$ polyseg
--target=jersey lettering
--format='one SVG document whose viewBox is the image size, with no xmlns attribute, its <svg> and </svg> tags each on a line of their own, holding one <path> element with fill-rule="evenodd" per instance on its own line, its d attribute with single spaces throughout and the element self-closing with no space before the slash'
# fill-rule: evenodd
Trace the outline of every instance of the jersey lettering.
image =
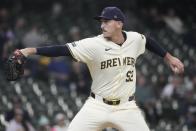
<svg viewBox="0 0 196 131">
<path fill-rule="evenodd" d="M 115 58 L 106 60 L 101 62 L 101 69 L 105 69 L 111 67 L 122 66 L 127 65 L 132 65 L 134 68 L 135 64 L 135 59 L 131 57 L 125 57 L 121 60 L 120 58 Z M 122 62 L 122 65 L 121 64 Z"/>
</svg>

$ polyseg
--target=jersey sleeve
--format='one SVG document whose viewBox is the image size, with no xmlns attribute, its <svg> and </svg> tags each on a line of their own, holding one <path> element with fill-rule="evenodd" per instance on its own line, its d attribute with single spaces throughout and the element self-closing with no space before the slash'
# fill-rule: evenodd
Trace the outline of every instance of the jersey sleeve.
<svg viewBox="0 0 196 131">
<path fill-rule="evenodd" d="M 78 61 L 82 62 L 87 63 L 90 61 L 92 61 L 93 57 L 93 48 L 94 50 L 93 42 L 93 38 L 87 38 L 85 39 L 84 39 L 70 43 L 67 43 L 67 45 L 71 53 L 73 58 Z"/>
<path fill-rule="evenodd" d="M 138 51 L 138 56 L 144 53 L 145 52 L 146 42 L 146 38 L 143 34 L 139 34 L 138 32 L 139 37 L 138 35 L 138 44 L 139 42 Z"/>
</svg>

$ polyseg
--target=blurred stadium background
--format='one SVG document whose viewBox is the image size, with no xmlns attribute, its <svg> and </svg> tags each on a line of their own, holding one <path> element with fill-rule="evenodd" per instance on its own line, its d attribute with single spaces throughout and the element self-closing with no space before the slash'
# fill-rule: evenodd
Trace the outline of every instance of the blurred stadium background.
<svg viewBox="0 0 196 131">
<path fill-rule="evenodd" d="M 30 123 L 36 130 L 45 131 L 56 125 L 57 114 L 62 112 L 65 116 L 65 123 L 69 124 L 73 117 L 79 110 L 88 96 L 90 91 L 91 79 L 88 70 L 84 64 L 74 62 L 69 59 L 64 57 L 54 58 L 41 57 L 37 56 L 30 57 L 26 65 L 25 74 L 21 80 L 14 82 L 7 82 L 4 77 L 3 70 L 3 62 L 15 48 L 34 47 L 56 44 L 62 44 L 83 38 L 93 36 L 99 34 L 99 24 L 91 18 L 100 13 L 105 6 L 116 6 L 122 9 L 127 15 L 127 19 L 125 29 L 130 30 L 137 31 L 146 35 L 151 35 L 156 39 L 167 49 L 174 55 L 180 58 L 185 63 L 185 73 L 182 77 L 174 75 L 162 59 L 147 51 L 139 59 L 137 63 L 137 88 L 136 97 L 138 105 L 140 106 L 149 125 L 152 131 L 196 131 L 196 0 L 106 0 L 9 0 L 0 0 L 0 131 L 4 131 L 10 119 L 13 119 L 13 109 L 20 107 L 24 111 L 25 117 L 24 119 Z M 105 130 L 116 130 L 107 128 Z"/>
</svg>

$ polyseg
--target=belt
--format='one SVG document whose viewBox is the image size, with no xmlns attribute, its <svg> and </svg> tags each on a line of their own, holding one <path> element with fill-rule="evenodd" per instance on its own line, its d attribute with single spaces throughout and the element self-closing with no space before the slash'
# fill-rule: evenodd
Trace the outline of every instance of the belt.
<svg viewBox="0 0 196 131">
<path fill-rule="evenodd" d="M 93 97 L 94 99 L 98 99 L 101 100 L 105 103 L 109 105 L 119 105 L 122 101 L 123 100 L 117 99 L 108 100 L 104 98 L 103 98 L 100 96 L 96 95 L 92 92 L 91 91 L 90 96 Z M 125 101 L 131 101 L 135 99 L 135 98 L 134 94 L 133 96 L 131 96 Z"/>
</svg>

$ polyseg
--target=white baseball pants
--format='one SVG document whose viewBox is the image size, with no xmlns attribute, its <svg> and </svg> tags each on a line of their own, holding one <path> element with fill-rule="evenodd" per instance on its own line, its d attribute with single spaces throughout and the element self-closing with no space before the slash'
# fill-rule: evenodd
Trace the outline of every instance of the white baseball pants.
<svg viewBox="0 0 196 131">
<path fill-rule="evenodd" d="M 100 131 L 105 128 L 108 127 L 113 127 L 118 129 L 121 131 L 150 131 L 148 127 L 140 110 L 136 104 L 134 100 L 118 105 L 108 105 L 99 100 L 89 97 L 81 109 L 76 115 L 72 121 L 69 126 L 68 131 Z"/>
</svg>

